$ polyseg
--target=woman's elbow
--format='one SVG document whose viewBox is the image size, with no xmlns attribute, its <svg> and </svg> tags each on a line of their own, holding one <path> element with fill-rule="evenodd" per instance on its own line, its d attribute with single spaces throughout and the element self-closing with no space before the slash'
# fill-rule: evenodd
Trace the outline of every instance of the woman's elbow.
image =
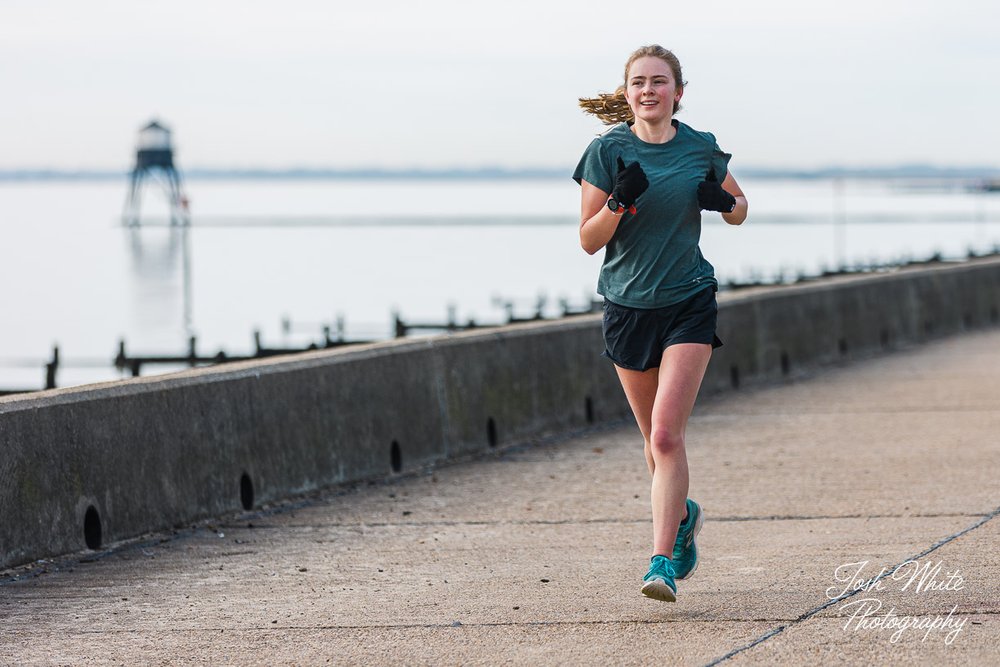
<svg viewBox="0 0 1000 667">
<path fill-rule="evenodd" d="M 595 244 L 592 240 L 587 239 L 582 236 L 580 240 L 582 249 L 589 255 L 594 255 L 604 246 Z"/>
</svg>

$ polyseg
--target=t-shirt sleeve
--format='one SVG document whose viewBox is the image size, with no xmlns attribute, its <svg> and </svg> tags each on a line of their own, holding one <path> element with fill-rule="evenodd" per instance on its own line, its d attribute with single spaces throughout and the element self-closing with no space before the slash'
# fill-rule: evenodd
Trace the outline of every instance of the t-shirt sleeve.
<svg viewBox="0 0 1000 667">
<path fill-rule="evenodd" d="M 723 182 L 728 172 L 728 165 L 732 155 L 721 150 L 716 142 L 710 159 L 711 167 L 715 173 L 719 183 Z"/>
<path fill-rule="evenodd" d="M 613 189 L 612 172 L 606 146 L 596 137 L 585 151 L 573 175 L 573 179 L 579 184 L 584 180 L 604 191 L 610 193 Z"/>
</svg>

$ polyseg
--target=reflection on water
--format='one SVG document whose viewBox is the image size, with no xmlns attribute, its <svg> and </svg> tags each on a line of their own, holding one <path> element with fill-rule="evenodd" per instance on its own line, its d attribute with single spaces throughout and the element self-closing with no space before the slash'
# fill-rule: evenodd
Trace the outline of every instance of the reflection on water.
<svg viewBox="0 0 1000 667">
<path fill-rule="evenodd" d="M 130 282 L 132 307 L 131 311 L 141 327 L 155 332 L 174 333 L 180 331 L 186 339 L 193 335 L 192 309 L 191 252 L 189 227 L 185 225 L 173 225 L 167 228 L 151 229 L 131 226 L 124 229 L 128 244 L 130 257 Z M 175 342 L 177 336 L 169 336 L 170 343 Z"/>
</svg>

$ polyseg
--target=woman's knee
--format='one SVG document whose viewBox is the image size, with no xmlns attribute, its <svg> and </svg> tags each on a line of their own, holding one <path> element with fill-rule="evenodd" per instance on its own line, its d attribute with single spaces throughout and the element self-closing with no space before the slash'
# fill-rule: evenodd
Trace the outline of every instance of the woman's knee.
<svg viewBox="0 0 1000 667">
<path fill-rule="evenodd" d="M 655 458 L 666 456 L 671 456 L 684 451 L 684 433 L 678 430 L 665 427 L 653 428 L 650 440 L 650 447 L 654 457 Z"/>
</svg>

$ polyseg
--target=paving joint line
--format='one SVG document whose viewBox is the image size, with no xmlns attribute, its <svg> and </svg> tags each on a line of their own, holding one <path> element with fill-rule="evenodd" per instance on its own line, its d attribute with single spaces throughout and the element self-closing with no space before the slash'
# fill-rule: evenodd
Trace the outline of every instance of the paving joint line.
<svg viewBox="0 0 1000 667">
<path fill-rule="evenodd" d="M 78 635 L 88 635 L 166 633 L 174 634 L 196 632 L 297 631 L 336 630 L 386 630 L 470 628 L 534 627 L 586 626 L 645 625 L 655 625 L 679 623 L 718 623 L 719 618 L 674 618 L 646 619 L 639 618 L 626 620 L 529 621 L 515 622 L 479 622 L 465 623 L 456 620 L 450 623 L 424 623 L 357 625 L 280 625 L 280 624 L 216 627 L 183 628 L 129 629 L 80 630 L 72 633 Z M 732 618 L 725 621 L 732 623 L 763 623 L 781 621 L 794 622 L 799 619 L 785 618 Z M 1000 609 L 976 612 L 955 612 L 953 616 L 971 617 L 1000 615 Z"/>
<path fill-rule="evenodd" d="M 273 624 L 238 627 L 190 628 L 158 628 L 154 632 L 163 633 L 212 632 L 231 631 L 239 632 L 252 631 L 285 631 L 292 630 L 305 631 L 328 630 L 400 630 L 423 629 L 477 628 L 533 627 L 590 626 L 643 625 L 655 625 L 679 623 L 716 623 L 717 619 L 680 618 L 646 619 L 637 618 L 630 620 L 527 621 L 466 623 L 456 620 L 451 622 L 433 623 L 411 623 L 372 625 L 289 625 Z M 132 634 L 147 633 L 149 629 L 114 629 L 98 630 L 80 630 L 74 633 L 80 635 Z M 733 619 L 737 622 L 749 623 L 772 622 L 778 620 L 789 620 L 793 619 Z"/>
<path fill-rule="evenodd" d="M 252 530 L 282 530 L 290 528 L 369 528 L 392 527 L 426 527 L 443 526 L 447 527 L 470 526 L 518 526 L 551 525 L 648 523 L 648 518 L 635 519 L 601 518 L 593 519 L 511 520 L 489 521 L 394 521 L 347 523 L 304 523 L 296 525 L 254 525 Z M 942 513 L 898 514 L 854 514 L 832 515 L 776 515 L 754 516 L 712 516 L 710 520 L 714 522 L 795 521 L 854 519 L 911 519 L 936 518 L 981 517 L 981 514 L 972 512 Z M 218 524 L 220 528 L 235 530 L 245 528 L 237 523 Z"/>
<path fill-rule="evenodd" d="M 998 411 L 994 405 L 972 406 L 947 406 L 915 406 L 911 409 L 880 409 L 876 408 L 866 409 L 832 409 L 785 411 L 776 410 L 772 411 L 760 411 L 756 410 L 743 412 L 731 411 L 724 414 L 717 414 L 707 409 L 704 413 L 692 415 L 704 420 L 715 419 L 738 420 L 742 421 L 748 418 L 768 417 L 825 416 L 838 417 L 848 415 L 903 415 L 937 413 L 994 413 Z"/>
<path fill-rule="evenodd" d="M 703 667 L 713 667 L 757 646 L 780 634 L 790 627 L 800 624 L 826 609 L 854 596 L 866 589 L 860 588 L 832 599 L 804 613 L 786 625 L 780 625 L 743 646 L 739 647 L 720 657 L 708 663 Z M 884 572 L 872 580 L 872 586 L 886 578 L 892 576 L 901 567 L 908 562 L 917 561 L 958 538 L 977 529 L 1000 515 L 1000 506 L 984 516 L 972 525 L 950 536 L 943 538 L 915 556 L 911 556 L 893 566 L 891 570 Z"/>
</svg>

